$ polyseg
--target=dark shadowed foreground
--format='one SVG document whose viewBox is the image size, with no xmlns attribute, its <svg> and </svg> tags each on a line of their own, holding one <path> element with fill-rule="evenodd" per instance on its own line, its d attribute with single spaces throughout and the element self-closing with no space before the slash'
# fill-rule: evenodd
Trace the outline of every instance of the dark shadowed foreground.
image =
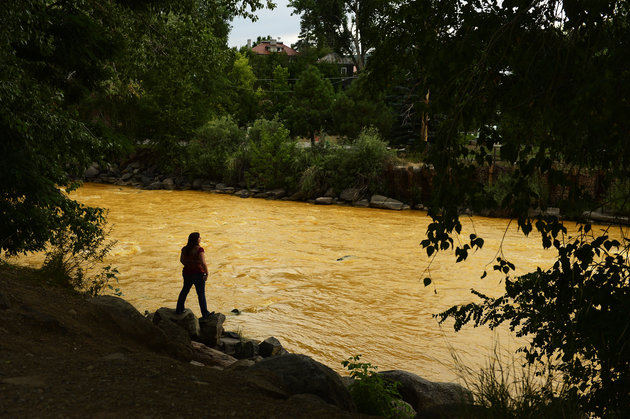
<svg viewBox="0 0 630 419">
<path fill-rule="evenodd" d="M 35 272 L 26 269 L 0 266 L 0 417 L 208 417 L 343 418 L 364 416 L 348 413 L 308 397 L 279 399 L 246 382 L 245 375 L 237 371 L 228 372 L 209 367 L 197 366 L 170 358 L 118 333 L 88 300 L 68 290 L 50 285 Z"/>
</svg>

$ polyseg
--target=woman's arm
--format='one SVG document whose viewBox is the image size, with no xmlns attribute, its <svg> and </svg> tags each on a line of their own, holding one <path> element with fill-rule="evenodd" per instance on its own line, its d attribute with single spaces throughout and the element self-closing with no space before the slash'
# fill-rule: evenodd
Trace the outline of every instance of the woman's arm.
<svg viewBox="0 0 630 419">
<path fill-rule="evenodd" d="M 185 265 L 184 260 L 184 251 L 182 250 L 180 254 L 180 263 L 184 265 Z"/>
<path fill-rule="evenodd" d="M 199 256 L 200 262 L 201 266 L 202 265 L 204 272 L 207 276 L 208 272 L 208 270 L 205 259 L 205 252 L 200 252 Z"/>
</svg>

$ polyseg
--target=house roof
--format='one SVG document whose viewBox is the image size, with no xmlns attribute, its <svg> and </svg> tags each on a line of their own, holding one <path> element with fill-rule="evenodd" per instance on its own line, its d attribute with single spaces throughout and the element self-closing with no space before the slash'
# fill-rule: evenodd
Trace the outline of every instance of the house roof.
<svg viewBox="0 0 630 419">
<path fill-rule="evenodd" d="M 283 42 L 274 40 L 262 41 L 250 50 L 259 55 L 268 55 L 274 53 L 284 53 L 290 56 L 298 55 L 297 51 L 288 46 L 283 44 Z"/>
<path fill-rule="evenodd" d="M 321 62 L 342 65 L 353 65 L 353 61 L 351 57 L 340 56 L 340 55 L 334 52 L 332 52 L 322 57 L 317 61 Z"/>
</svg>

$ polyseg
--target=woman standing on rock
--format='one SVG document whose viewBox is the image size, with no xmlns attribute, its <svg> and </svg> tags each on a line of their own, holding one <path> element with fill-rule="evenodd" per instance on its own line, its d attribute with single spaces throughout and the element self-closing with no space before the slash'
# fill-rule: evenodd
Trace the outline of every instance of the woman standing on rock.
<svg viewBox="0 0 630 419">
<path fill-rule="evenodd" d="M 208 311 L 205 295 L 205 284 L 208 274 L 208 269 L 205 260 L 204 250 L 200 245 L 201 238 L 199 232 L 194 232 L 189 235 L 187 245 L 182 248 L 180 258 L 180 262 L 184 265 L 182 273 L 184 282 L 183 287 L 179 295 L 176 308 L 176 313 L 181 314 L 184 310 L 184 306 L 188 293 L 194 284 L 197 293 L 202 316 L 204 318 L 210 315 Z"/>
</svg>

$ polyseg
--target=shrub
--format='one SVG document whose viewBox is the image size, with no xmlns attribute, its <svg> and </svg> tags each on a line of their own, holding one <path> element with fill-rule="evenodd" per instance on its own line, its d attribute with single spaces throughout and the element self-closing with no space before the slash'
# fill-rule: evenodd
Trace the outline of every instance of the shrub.
<svg viewBox="0 0 630 419">
<path fill-rule="evenodd" d="M 244 147 L 245 143 L 245 133 L 230 116 L 213 119 L 208 122 L 198 130 L 195 137 L 188 146 L 188 162 L 187 166 L 189 173 L 193 176 L 209 177 L 213 179 L 223 179 L 226 174 L 227 164 L 231 156 Z"/>
<path fill-rule="evenodd" d="M 338 150 L 336 162 L 337 170 L 335 171 L 338 175 L 334 182 L 335 186 L 341 189 L 348 187 L 356 187 L 365 189 L 370 193 L 383 192 L 384 186 L 383 181 L 386 168 L 394 162 L 395 158 L 395 153 L 387 148 L 387 143 L 382 140 L 377 130 L 373 128 L 366 128 L 361 133 L 357 139 L 348 147 L 343 147 Z"/>
<path fill-rule="evenodd" d="M 399 384 L 386 379 L 376 372 L 377 368 L 369 363 L 360 362 L 361 355 L 357 355 L 346 360 L 342 361 L 342 365 L 350 371 L 350 375 L 354 380 L 349 389 L 352 398 L 359 412 L 372 415 L 391 417 L 397 417 L 401 413 L 397 405 L 397 401 L 401 399 L 400 394 L 397 389 Z"/>
<path fill-rule="evenodd" d="M 606 209 L 611 211 L 614 213 L 622 215 L 630 215 L 630 180 L 626 179 L 615 179 L 612 183 L 609 189 L 609 198 Z"/>
<path fill-rule="evenodd" d="M 47 251 L 42 272 L 55 282 L 91 296 L 99 295 L 107 288 L 113 290 L 115 295 L 122 295 L 120 288 L 115 288 L 109 283 L 113 280 L 118 283 L 117 275 L 119 270 L 110 266 L 98 268 L 116 242 L 112 241 L 107 242 L 104 234 L 100 234 L 86 243 L 69 229 L 57 233 L 51 241 L 51 249 Z"/>
<path fill-rule="evenodd" d="M 330 162 L 340 148 L 327 141 L 321 141 L 311 147 L 298 154 L 297 166 L 301 172 L 301 176 L 298 185 L 299 190 L 302 195 L 308 198 L 313 197 L 324 192 L 331 184 L 334 173 L 334 165 Z"/>
<path fill-rule="evenodd" d="M 294 174 L 297 151 L 296 142 L 290 139 L 289 132 L 278 119 L 270 120 L 259 119 L 248 132 L 248 147 L 249 167 L 246 172 L 246 178 L 249 184 L 265 188 L 269 188 L 289 186 L 294 183 Z"/>
</svg>

